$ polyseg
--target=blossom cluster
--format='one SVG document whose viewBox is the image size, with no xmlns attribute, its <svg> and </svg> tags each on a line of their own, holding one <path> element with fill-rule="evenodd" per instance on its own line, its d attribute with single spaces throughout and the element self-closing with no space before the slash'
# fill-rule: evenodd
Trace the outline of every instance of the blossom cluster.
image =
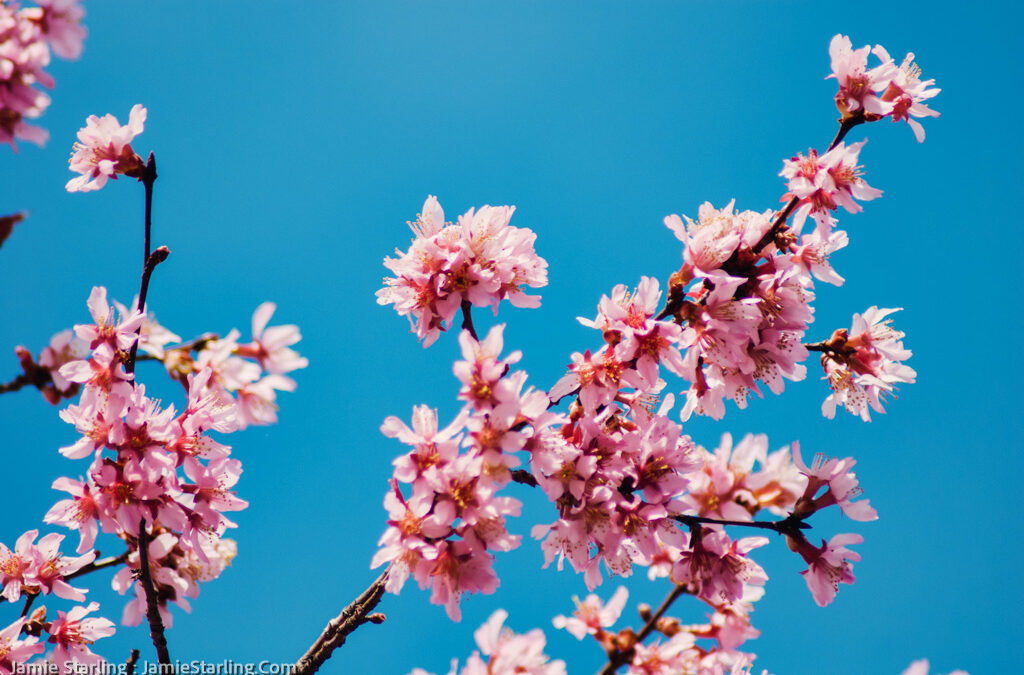
<svg viewBox="0 0 1024 675">
<path fill-rule="evenodd" d="M 497 610 L 473 635 L 480 651 L 475 651 L 467 660 L 465 666 L 459 671 L 457 660 L 453 660 L 448 675 L 566 675 L 566 664 L 560 660 L 551 660 L 543 652 L 547 640 L 540 629 L 534 629 L 525 634 L 516 634 L 503 625 L 508 615 L 505 610 Z M 414 668 L 409 675 L 434 675 L 421 668 Z"/>
<path fill-rule="evenodd" d="M 407 252 L 396 250 L 397 258 L 385 258 L 384 265 L 396 276 L 385 278 L 385 286 L 377 292 L 377 302 L 382 305 L 392 304 L 399 314 L 407 317 L 425 347 L 433 343 L 442 331 L 447 330 L 460 307 L 467 305 L 482 307 L 492 306 L 495 313 L 501 300 L 506 299 L 516 307 L 538 307 L 540 297 L 527 295 L 523 287 L 539 288 L 547 285 L 547 262 L 534 251 L 535 232 L 509 225 L 515 206 L 483 206 L 461 215 L 455 225 L 445 221 L 444 211 L 435 197 L 429 195 L 415 223 L 409 223 L 415 237 Z"/>
<path fill-rule="evenodd" d="M 521 538 L 507 533 L 506 518 L 519 515 L 520 501 L 497 493 L 512 480 L 512 470 L 521 463 L 516 454 L 530 441 L 533 434 L 524 428 L 542 428 L 556 417 L 547 411 L 548 396 L 531 388 L 524 391 L 526 372 L 509 370 L 519 358 L 518 352 L 499 360 L 503 344 L 503 325 L 495 326 L 484 341 L 477 341 L 466 331 L 459 336 L 464 360 L 456 363 L 453 370 L 463 385 L 459 396 L 467 403 L 452 423 L 439 430 L 437 412 L 424 405 L 413 408 L 412 429 L 396 417 L 389 417 L 382 426 L 383 433 L 413 448 L 394 462 L 395 472 L 384 503 L 390 518 L 371 566 L 392 563 L 386 589 L 397 594 L 410 575 L 422 586 L 432 588 L 431 602 L 445 605 L 448 614 L 457 621 L 462 592 L 493 592 L 498 584 L 490 551 L 507 551 L 518 546 Z M 410 495 L 404 496 L 399 484 L 409 485 Z"/>
<path fill-rule="evenodd" d="M 296 383 L 284 374 L 308 363 L 291 348 L 301 337 L 296 326 L 267 326 L 276 306 L 264 302 L 252 317 L 252 342 L 240 343 L 237 329 L 221 339 L 210 335 L 183 347 L 167 347 L 181 338 L 161 326 L 152 315 L 118 304 L 109 306 L 105 288 L 96 287 L 87 302 L 94 323 L 75 326 L 73 334 L 59 333 L 32 367 L 49 371 L 53 383 L 43 393 L 67 395 L 77 386 L 82 397 L 59 414 L 82 435 L 60 452 L 70 459 L 92 458 L 84 479 L 59 477 L 52 486 L 70 495 L 52 506 L 43 521 L 79 531 L 78 557 L 63 557 L 57 548 L 64 535 L 48 534 L 35 544 L 36 530 L 23 534 L 12 551 L 0 543 L 0 580 L 6 600 L 46 593 L 77 601 L 85 600 L 84 590 L 70 586 L 65 580 L 95 560 L 94 543 L 100 531 L 116 534 L 129 545 L 111 585 L 122 594 L 132 594 L 121 621 L 131 626 L 142 620 L 147 602 L 138 574 L 142 561 L 138 550 L 144 525 L 149 567 L 165 624 L 171 625 L 168 601 L 190 610 L 188 599 L 197 597 L 200 583 L 216 578 L 236 554 L 235 542 L 223 536 L 234 524 L 225 514 L 248 506 L 232 490 L 241 475 L 241 461 L 230 457 L 231 448 L 212 438 L 211 432 L 227 433 L 251 424 L 268 424 L 276 421 L 275 390 L 292 390 Z M 134 379 L 135 347 L 140 359 L 160 360 L 187 391 L 187 403 L 181 414 L 147 395 L 145 386 Z M 64 632 L 50 634 L 60 647 L 60 635 L 81 637 L 80 645 L 88 644 L 90 630 L 75 628 L 87 608 L 78 607 L 52 624 Z M 66 658 L 89 664 L 89 650 L 83 646 L 68 650 Z M 93 633 L 106 631 L 107 620 L 87 619 Z M 18 653 L 34 654 L 35 643 L 21 642 Z"/>
<path fill-rule="evenodd" d="M 894 122 L 907 121 L 919 143 L 925 139 L 924 127 L 914 118 L 936 117 L 940 114 L 923 103 L 935 96 L 942 90 L 932 87 L 935 79 L 921 80 L 921 69 L 914 61 L 915 55 L 909 52 L 898 67 L 882 45 L 853 49 L 849 37 L 837 34 L 831 41 L 829 49 L 832 71 L 828 77 L 838 80 L 839 90 L 836 95 L 836 105 L 845 118 L 862 115 L 868 122 L 888 117 Z M 868 69 L 869 54 L 873 54 L 879 61 L 878 65 Z"/>
<path fill-rule="evenodd" d="M 47 131 L 27 121 L 39 118 L 50 104 L 50 98 L 39 86 L 51 90 L 54 86 L 54 79 L 45 69 L 49 65 L 52 52 L 65 59 L 76 59 L 80 56 L 86 32 L 81 23 L 84 12 L 77 0 L 36 0 L 36 6 L 22 7 L 14 0 L 0 1 L 0 142 L 8 143 L 17 151 L 16 139 L 20 139 L 41 145 L 48 139 Z"/>
<path fill-rule="evenodd" d="M 90 649 L 96 640 L 115 634 L 114 622 L 101 617 L 86 617 L 100 606 L 94 601 L 86 606 L 77 606 L 66 612 L 58 609 L 56 619 L 46 622 L 45 609 L 41 608 L 28 617 L 22 616 L 0 631 L 0 673 L 7 675 L 20 670 L 32 657 L 45 651 L 47 642 L 53 645 L 52 664 L 62 673 L 78 672 L 83 667 L 96 666 L 104 662 L 103 658 Z M 44 632 L 50 635 L 45 643 L 40 642 L 40 635 Z"/>
<path fill-rule="evenodd" d="M 41 608 L 30 616 L 23 616 L 0 632 L 0 673 L 12 673 L 15 665 L 24 663 L 34 655 L 45 651 L 45 645 L 38 642 L 38 637 L 43 631 L 49 635 L 48 643 L 54 643 L 54 662 L 60 667 L 65 667 L 72 662 L 91 664 L 102 660 L 88 648 L 97 639 L 111 635 L 115 632 L 113 622 L 99 617 L 83 618 L 99 607 L 94 601 L 87 606 L 76 606 L 68 612 L 59 611 L 57 620 L 46 621 L 45 609 Z M 51 593 L 61 598 L 81 602 L 85 600 L 87 589 L 73 587 L 66 581 L 95 560 L 97 552 L 93 551 L 75 557 L 65 558 L 58 548 L 65 536 L 55 533 L 47 534 L 35 543 L 39 530 L 30 530 L 19 537 L 13 551 L 0 542 L 0 583 L 3 599 L 14 603 L 24 595 L 33 596 Z M 29 634 L 21 638 L 23 630 Z"/>
<path fill-rule="evenodd" d="M 614 670 L 629 675 L 748 675 L 753 672 L 756 655 L 738 650 L 747 640 L 758 637 L 759 632 L 737 619 L 737 615 L 718 612 L 708 616 L 707 623 L 685 624 L 675 617 L 664 615 L 653 622 L 649 607 L 640 608 L 641 617 L 649 621 L 656 640 L 646 644 L 638 639 L 637 632 L 630 628 L 612 629 L 619 620 L 629 592 L 621 586 L 607 603 L 592 593 L 582 603 L 575 597 L 576 609 L 570 616 L 555 616 L 553 627 L 566 630 L 581 641 L 590 635 L 620 666 Z M 454 658 L 448 675 L 562 675 L 567 671 L 564 662 L 550 659 L 543 651 L 547 642 L 543 631 L 537 628 L 519 636 L 503 626 L 508 613 L 500 608 L 473 634 L 480 651 L 473 652 L 460 672 Z M 930 665 L 925 658 L 911 663 L 901 675 L 928 675 Z M 759 592 L 734 605 L 738 612 L 748 611 L 750 601 L 761 597 Z M 408 675 L 434 675 L 423 669 L 416 667 Z M 948 675 L 967 675 L 966 671 L 956 670 Z"/>
</svg>

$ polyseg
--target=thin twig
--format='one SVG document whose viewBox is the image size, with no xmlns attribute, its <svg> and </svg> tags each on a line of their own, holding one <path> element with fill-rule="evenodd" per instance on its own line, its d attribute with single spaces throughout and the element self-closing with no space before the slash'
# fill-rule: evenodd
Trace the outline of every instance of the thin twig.
<svg viewBox="0 0 1024 675">
<path fill-rule="evenodd" d="M 387 568 L 359 597 L 342 610 L 340 614 L 329 622 L 322 633 L 295 665 L 292 675 L 313 675 L 331 655 L 333 651 L 344 643 L 348 635 L 365 623 L 382 623 L 383 614 L 370 614 L 380 601 L 384 592 L 384 587 L 390 568 Z"/>
<path fill-rule="evenodd" d="M 145 301 L 151 276 L 157 265 L 166 260 L 170 253 L 169 249 L 165 246 L 160 246 L 151 253 L 144 268 L 142 276 L 138 306 L 139 311 L 143 311 L 145 307 Z M 132 346 L 128 360 L 124 367 L 127 373 L 134 373 L 138 347 L 139 339 L 138 338 Z M 142 327 L 141 324 L 137 332 L 137 336 L 140 336 Z"/>
<path fill-rule="evenodd" d="M 781 521 L 747 521 L 727 520 L 687 515 L 670 516 L 675 521 L 691 527 L 701 524 L 709 524 L 746 527 L 771 530 L 781 534 L 790 534 L 803 529 L 810 529 L 811 525 L 802 520 L 791 515 Z"/>
<path fill-rule="evenodd" d="M 125 664 L 124 675 L 134 675 L 136 665 L 140 656 L 139 650 L 133 648 L 128 659 Z"/>
<path fill-rule="evenodd" d="M 667 611 L 676 599 L 687 592 L 687 587 L 684 583 L 674 587 L 656 611 L 636 635 L 635 644 L 641 643 L 655 630 L 657 623 Z M 609 655 L 609 661 L 597 675 L 611 675 L 624 665 L 629 663 L 635 653 L 635 648 L 631 647 L 624 650 L 617 650 Z"/>
<path fill-rule="evenodd" d="M 479 340 L 472 319 L 471 314 L 472 304 L 467 300 L 463 300 L 461 303 L 461 308 L 463 316 L 462 330 L 468 330 L 474 340 Z"/>
<path fill-rule="evenodd" d="M 149 540 L 146 528 L 146 522 L 143 518 L 140 522 L 138 542 L 140 557 L 140 580 L 145 591 L 147 610 L 147 618 L 150 625 L 151 638 L 157 653 L 159 665 L 170 665 L 171 661 L 164 632 L 164 627 L 159 610 L 157 594 L 150 571 L 148 549 Z"/>
<path fill-rule="evenodd" d="M 64 577 L 65 581 L 105 568 L 117 565 L 126 562 L 131 552 L 127 550 L 118 556 L 113 556 L 92 562 L 84 566 L 78 570 Z"/>
</svg>

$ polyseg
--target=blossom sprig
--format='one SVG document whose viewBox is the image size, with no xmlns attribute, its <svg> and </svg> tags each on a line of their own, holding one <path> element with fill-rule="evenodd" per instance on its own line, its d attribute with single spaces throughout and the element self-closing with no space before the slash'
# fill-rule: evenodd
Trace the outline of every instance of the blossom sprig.
<svg viewBox="0 0 1024 675">
<path fill-rule="evenodd" d="M 925 135 L 923 127 L 915 118 L 940 116 L 938 112 L 931 109 L 924 102 L 936 96 L 941 90 L 933 87 L 934 79 L 920 80 L 921 69 L 914 61 L 914 54 L 910 52 L 898 67 L 882 45 L 853 49 L 850 37 L 839 34 L 832 39 L 829 50 L 833 72 L 828 77 L 838 80 L 839 90 L 836 95 L 836 104 L 845 121 L 859 118 L 865 121 L 873 121 L 889 117 L 895 122 L 906 121 L 913 131 L 917 140 L 923 142 Z M 869 54 L 873 54 L 879 61 L 878 65 L 868 69 Z"/>
<path fill-rule="evenodd" d="M 140 104 L 135 104 L 130 111 L 128 124 L 122 126 L 115 117 L 109 113 L 101 117 L 89 115 L 86 126 L 78 131 L 78 139 L 69 162 L 69 168 L 80 175 L 68 181 L 66 188 L 68 192 L 99 190 L 110 179 L 116 179 L 118 175 L 132 176 L 142 179 L 145 162 L 132 148 L 130 142 L 144 130 L 148 110 Z"/>
<path fill-rule="evenodd" d="M 45 70 L 51 59 L 51 51 L 61 58 L 72 60 L 80 56 L 86 31 L 80 23 L 85 13 L 77 0 L 38 0 L 35 6 L 22 7 L 14 1 L 0 3 L 0 143 L 8 143 L 16 152 L 18 139 L 42 145 L 48 140 L 48 131 L 29 122 L 41 117 L 52 101 L 40 87 L 51 90 L 55 84 L 53 77 Z"/>
<path fill-rule="evenodd" d="M 850 330 L 838 328 L 827 341 L 807 346 L 811 350 L 821 352 L 821 363 L 832 391 L 823 404 L 822 411 L 827 418 L 833 418 L 839 404 L 865 421 L 870 421 L 870 410 L 885 413 L 884 403 L 886 395 L 893 395 L 898 384 L 916 382 L 916 370 L 902 363 L 911 357 L 912 352 L 903 346 L 902 339 L 906 334 L 892 327 L 892 320 L 889 316 L 901 308 L 880 308 L 872 306 L 862 314 L 854 314 Z"/>
<path fill-rule="evenodd" d="M 223 534 L 235 525 L 225 514 L 248 506 L 232 490 L 242 471 L 241 462 L 230 457 L 231 448 L 214 439 L 210 433 L 229 433 L 250 424 L 266 424 L 276 420 L 272 389 L 252 393 L 252 388 L 262 380 L 291 390 L 295 383 L 283 374 L 307 364 L 291 347 L 301 338 L 295 326 L 266 327 L 275 308 L 270 302 L 260 306 L 254 316 L 252 343 L 239 343 L 237 330 L 224 339 L 208 338 L 187 346 L 185 355 L 167 344 L 180 338 L 161 326 L 151 314 L 122 308 L 120 316 L 107 303 L 105 288 L 96 287 L 88 300 L 94 323 L 75 326 L 75 335 L 86 348 L 85 358 L 65 363 L 57 373 L 83 387 L 80 400 L 61 411 L 61 417 L 79 430 L 80 438 L 60 451 L 70 459 L 92 458 L 84 479 L 60 477 L 53 487 L 70 494 L 52 507 L 43 520 L 79 531 L 79 554 L 91 549 L 99 530 L 115 533 L 129 544 L 129 555 L 119 562 L 125 565 L 114 579 L 114 590 L 133 595 L 122 620 L 130 625 L 139 622 L 146 604 L 142 587 L 130 570 L 140 568 L 139 541 L 144 534 L 153 578 L 165 624 L 172 623 L 165 604 L 172 601 L 188 611 L 190 599 L 198 596 L 200 582 L 215 579 L 235 555 L 235 544 Z M 151 398 L 125 367 L 138 340 L 142 351 L 165 362 L 186 388 L 187 400 L 181 413 Z M 146 532 L 139 531 L 140 520 L 146 523 Z M 188 356 L 195 346 L 196 358 Z"/>
<path fill-rule="evenodd" d="M 55 533 L 46 534 L 37 544 L 38 530 L 30 530 L 19 537 L 13 551 L 0 542 L 0 587 L 3 598 L 10 602 L 16 602 L 23 594 L 30 596 L 52 593 L 61 598 L 79 601 L 84 601 L 86 589 L 75 588 L 64 580 L 96 559 L 96 552 L 92 551 L 76 557 L 65 558 L 58 549 L 65 536 Z"/>
<path fill-rule="evenodd" d="M 530 389 L 523 391 L 527 373 L 509 371 L 508 366 L 516 360 L 516 354 L 500 361 L 503 326 L 495 326 L 484 341 L 477 341 L 466 330 L 459 336 L 465 360 L 458 362 L 453 370 L 463 384 L 462 396 L 467 404 L 451 424 L 440 430 L 436 412 L 424 405 L 413 409 L 412 429 L 396 417 L 389 417 L 382 426 L 383 433 L 413 447 L 407 454 L 395 460 L 395 473 L 384 502 L 390 517 L 371 566 L 391 563 L 386 589 L 397 594 L 409 576 L 432 591 L 431 602 L 444 605 L 451 619 L 460 618 L 459 601 L 464 592 L 493 593 L 498 584 L 491 551 L 507 551 L 518 546 L 521 538 L 506 531 L 506 518 L 520 515 L 520 501 L 498 494 L 512 479 L 511 470 L 521 463 L 516 453 L 524 448 L 533 434 L 524 428 L 535 428 L 546 423 L 548 398 L 541 392 Z M 410 495 L 404 495 L 399 484 L 409 484 Z"/>
<path fill-rule="evenodd" d="M 534 629 L 524 634 L 517 634 L 503 625 L 509 614 L 500 608 L 473 634 L 477 647 L 460 671 L 457 660 L 453 660 L 448 675 L 566 675 L 566 665 L 564 661 L 550 659 L 544 652 L 546 639 L 541 629 Z M 421 668 L 414 668 L 408 675 L 434 675 Z"/>
<path fill-rule="evenodd" d="M 547 262 L 534 251 L 535 232 L 509 225 L 515 206 L 484 206 L 472 209 L 460 216 L 455 224 L 446 222 L 443 210 L 435 196 L 429 196 L 415 222 L 409 224 L 416 237 L 407 251 L 396 250 L 397 258 L 385 258 L 384 265 L 396 276 L 384 278 L 384 287 L 376 293 L 378 305 L 393 305 L 400 316 L 406 316 L 425 348 L 447 329 L 464 303 L 479 307 L 492 306 L 496 315 L 499 304 L 503 299 L 518 307 L 538 307 L 541 298 L 525 294 L 524 289 L 544 287 L 547 283 Z"/>
</svg>

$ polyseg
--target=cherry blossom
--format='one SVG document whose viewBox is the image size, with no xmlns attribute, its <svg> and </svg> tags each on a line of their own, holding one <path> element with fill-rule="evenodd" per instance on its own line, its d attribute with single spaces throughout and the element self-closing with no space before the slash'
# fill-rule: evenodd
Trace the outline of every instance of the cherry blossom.
<svg viewBox="0 0 1024 675">
<path fill-rule="evenodd" d="M 425 348 L 435 341 L 441 331 L 447 330 L 463 302 L 476 306 L 492 306 L 496 314 L 500 300 L 507 299 L 516 307 L 537 307 L 541 303 L 539 297 L 526 295 L 522 289 L 547 285 L 547 262 L 535 253 L 533 244 L 537 236 L 529 229 L 512 227 L 509 223 L 515 208 L 506 206 L 472 209 L 460 217 L 457 224 L 445 224 L 443 211 L 435 197 L 429 196 L 416 222 L 409 225 L 416 236 L 407 252 L 397 251 L 398 258 L 386 258 L 384 264 L 396 276 L 385 278 L 385 286 L 377 292 L 377 303 L 383 305 L 392 304 L 400 315 L 407 316 Z"/>
<path fill-rule="evenodd" d="M 564 629 L 581 641 L 587 634 L 594 635 L 600 635 L 604 629 L 613 626 L 621 614 L 628 597 L 628 591 L 625 586 L 620 586 L 606 605 L 597 595 L 590 593 L 582 603 L 576 596 L 572 597 L 576 607 L 571 617 L 557 616 L 552 620 L 555 628 Z"/>
<path fill-rule="evenodd" d="M 821 360 L 825 375 L 833 391 L 826 399 L 822 407 L 823 414 L 830 419 L 834 417 L 837 405 L 843 405 L 851 413 L 859 416 L 865 421 L 870 421 L 870 409 L 884 414 L 884 397 L 894 392 L 898 383 L 915 383 L 916 371 L 902 363 L 913 354 L 902 345 L 904 333 L 893 328 L 888 316 L 900 309 L 883 309 L 873 306 L 862 314 L 854 314 L 851 330 L 837 330 L 829 340 L 823 343 Z"/>
<path fill-rule="evenodd" d="M 49 642 L 54 644 L 54 662 L 65 673 L 73 661 L 83 665 L 97 664 L 103 661 L 102 657 L 92 652 L 90 646 L 98 639 L 112 635 L 115 631 L 114 624 L 110 620 L 99 617 L 84 617 L 99 608 L 99 603 L 93 602 L 86 606 L 77 606 L 68 612 L 58 611 L 58 618 L 51 623 L 48 632 L 50 633 Z"/>
<path fill-rule="evenodd" d="M 22 636 L 22 628 L 29 618 L 22 616 L 0 631 L 0 674 L 9 675 L 21 667 L 34 655 L 44 653 L 45 645 L 38 642 L 39 638 L 34 636 Z"/>
<path fill-rule="evenodd" d="M 505 610 L 499 609 L 473 634 L 479 649 L 468 658 L 462 670 L 458 671 L 457 661 L 453 660 L 450 675 L 525 675 L 566 675 L 566 664 L 559 660 L 552 661 L 543 651 L 547 640 L 539 628 L 520 635 L 503 626 L 508 614 Z M 416 668 L 409 675 L 432 675 L 422 669 Z"/>
<path fill-rule="evenodd" d="M 816 603 L 820 606 L 825 606 L 831 603 L 838 591 L 839 583 L 853 584 L 855 580 L 852 570 L 852 563 L 861 560 L 860 555 L 845 547 L 849 544 L 858 544 L 863 542 L 863 537 L 857 534 L 840 534 L 835 536 L 826 544 L 823 539 L 820 549 L 804 541 L 797 543 L 791 538 L 791 546 L 802 556 L 809 566 L 807 570 L 801 572 Z"/>
<path fill-rule="evenodd" d="M 130 142 L 143 131 L 148 110 L 139 103 L 130 110 L 129 123 L 123 127 L 113 115 L 107 114 L 101 118 L 94 115 L 88 116 L 86 126 L 79 130 L 73 154 L 69 162 L 70 170 L 82 174 L 68 181 L 66 188 L 68 192 L 98 190 L 104 186 L 109 178 L 116 179 L 118 174 L 135 175 L 143 168 L 143 161 L 131 147 Z"/>
</svg>

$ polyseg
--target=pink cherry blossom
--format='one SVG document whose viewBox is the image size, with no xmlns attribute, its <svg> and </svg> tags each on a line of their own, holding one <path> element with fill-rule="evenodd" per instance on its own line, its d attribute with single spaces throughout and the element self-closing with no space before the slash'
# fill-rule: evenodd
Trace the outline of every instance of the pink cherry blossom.
<svg viewBox="0 0 1024 675">
<path fill-rule="evenodd" d="M 806 490 L 798 502 L 794 514 L 800 517 L 805 517 L 818 510 L 833 504 L 838 504 L 846 516 L 859 521 L 869 521 L 878 519 L 877 511 L 869 505 L 869 500 L 851 501 L 863 493 L 855 474 L 849 471 L 857 462 L 852 458 L 838 459 L 828 459 L 820 454 L 815 457 L 811 469 L 805 465 L 799 452 L 799 443 L 794 442 L 793 447 L 794 463 L 808 479 Z M 819 497 L 817 494 L 822 486 L 827 486 L 827 491 Z"/>
<path fill-rule="evenodd" d="M 79 531 L 80 542 L 77 551 L 80 555 L 93 546 L 98 532 L 97 518 L 98 508 L 90 486 L 86 483 L 68 478 L 62 477 L 55 480 L 52 485 L 53 489 L 65 491 L 71 494 L 72 498 L 58 501 L 47 513 L 44 517 L 44 522 L 50 524 L 58 524 Z"/>
<path fill-rule="evenodd" d="M 891 102 L 892 108 L 891 117 L 894 122 L 906 121 L 913 131 L 918 142 L 923 142 L 925 133 L 922 125 L 913 118 L 918 117 L 938 117 L 939 113 L 931 109 L 923 102 L 936 96 L 941 90 L 937 88 L 929 88 L 936 80 L 930 79 L 924 81 L 920 79 L 921 69 L 914 61 L 914 54 L 909 52 L 882 95 L 882 101 Z M 881 57 L 888 58 L 888 54 L 879 46 Z"/>
<path fill-rule="evenodd" d="M 276 309 L 276 303 L 265 302 L 255 310 L 252 320 L 253 343 L 249 345 L 240 345 L 236 351 L 238 355 L 257 359 L 264 370 L 271 374 L 280 375 L 298 369 L 305 368 L 309 361 L 290 348 L 290 347 L 301 340 L 301 334 L 297 326 L 293 324 L 269 327 L 266 326 Z"/>
<path fill-rule="evenodd" d="M 823 539 L 820 549 L 805 541 L 798 543 L 796 550 L 810 566 L 802 573 L 816 603 L 820 606 L 825 606 L 831 603 L 838 591 L 839 583 L 853 584 L 855 580 L 852 570 L 852 563 L 861 560 L 860 555 L 845 547 L 849 544 L 858 544 L 863 542 L 863 537 L 857 534 L 840 534 L 835 536 L 826 544 Z"/>
<path fill-rule="evenodd" d="M 787 186 L 788 192 L 782 199 L 793 197 L 799 198 L 798 206 L 792 217 L 794 228 L 798 231 L 802 228 L 807 215 L 814 217 L 818 224 L 818 230 L 826 237 L 830 233 L 833 220 L 830 213 L 840 205 L 853 214 L 864 210 L 855 200 L 867 201 L 881 196 L 882 192 L 872 187 L 861 177 L 862 167 L 857 164 L 859 153 L 866 140 L 848 146 L 840 143 L 820 157 L 812 148 L 806 156 L 800 155 L 784 161 L 784 167 L 780 175 L 789 179 Z"/>
<path fill-rule="evenodd" d="M 101 118 L 90 114 L 86 126 L 78 131 L 78 139 L 69 163 L 71 170 L 82 174 L 68 181 L 66 188 L 68 192 L 98 190 L 104 186 L 109 178 L 116 179 L 118 174 L 132 175 L 141 170 L 143 163 L 129 143 L 143 131 L 147 110 L 140 104 L 136 104 L 130 112 L 128 125 L 122 126 L 113 115 L 108 114 Z"/>
<path fill-rule="evenodd" d="M 553 622 L 554 628 L 564 629 L 581 641 L 586 635 L 599 635 L 603 633 L 605 628 L 613 626 L 620 616 L 628 597 L 628 591 L 625 586 L 620 586 L 606 605 L 596 594 L 589 594 L 581 603 L 577 597 L 572 597 L 576 607 L 571 617 L 559 616 L 554 617 Z"/>
<path fill-rule="evenodd" d="M 83 49 L 83 43 L 86 36 L 86 29 L 80 24 L 85 13 L 78 0 L 36 0 L 40 11 L 31 15 L 31 19 L 38 22 L 42 33 L 55 53 L 64 59 L 76 59 L 80 57 Z"/>
<path fill-rule="evenodd" d="M 509 222 L 515 209 L 507 206 L 473 209 L 458 218 L 458 224 L 445 224 L 443 212 L 435 197 L 429 196 L 416 222 L 409 225 L 416 237 L 407 252 L 397 250 L 398 258 L 385 258 L 384 265 L 396 276 L 385 278 L 385 286 L 377 292 L 377 303 L 383 305 L 392 304 L 399 314 L 408 318 L 424 347 L 431 345 L 443 330 L 447 330 L 463 303 L 478 306 L 491 306 L 496 313 L 500 302 L 506 298 L 516 307 L 538 307 L 539 297 L 526 295 L 522 289 L 547 285 L 547 262 L 535 253 L 533 246 L 536 236 L 530 229 L 512 227 Z"/>
<path fill-rule="evenodd" d="M 58 611 L 58 618 L 51 623 L 48 631 L 50 635 L 49 642 L 55 644 L 54 653 L 54 662 L 58 667 L 65 668 L 74 661 L 84 665 L 97 664 L 103 661 L 102 657 L 92 652 L 90 646 L 98 639 L 112 635 L 115 631 L 114 624 L 110 620 L 100 617 L 84 617 L 99 608 L 99 603 L 93 602 L 85 607 L 79 605 L 68 612 Z"/>
<path fill-rule="evenodd" d="M 38 643 L 39 638 L 34 636 L 21 637 L 22 629 L 29 617 L 21 617 L 0 631 L 0 674 L 9 675 L 24 665 L 34 655 L 43 653 L 46 645 Z"/>
<path fill-rule="evenodd" d="M 464 667 L 459 672 L 457 660 L 453 660 L 449 675 L 566 675 L 566 664 L 560 660 L 553 661 L 543 652 L 547 640 L 539 628 L 520 635 L 503 626 L 508 614 L 505 610 L 499 609 L 473 634 L 479 649 L 468 658 Z M 432 675 L 420 668 L 415 668 L 409 675 Z"/>
<path fill-rule="evenodd" d="M 837 35 L 832 38 L 829 49 L 832 72 L 826 79 L 833 78 L 838 79 L 839 91 L 836 95 L 836 104 L 843 115 L 860 111 L 879 116 L 887 114 L 891 109 L 891 105 L 881 100 L 879 93 L 885 90 L 895 74 L 896 68 L 892 61 L 880 46 L 876 46 L 874 50 L 867 46 L 854 50 L 848 36 Z M 881 59 L 883 63 L 869 70 L 867 64 L 869 53 L 873 53 Z"/>
<path fill-rule="evenodd" d="M 900 309 L 882 309 L 872 306 L 862 315 L 854 314 L 851 330 L 837 330 L 830 339 L 823 344 L 822 363 L 828 381 L 833 391 L 826 399 L 822 407 L 823 414 L 830 419 L 834 417 L 837 405 L 844 405 L 851 414 L 859 415 L 864 421 L 870 421 L 870 409 L 884 414 L 884 397 L 894 391 L 898 383 L 915 383 L 916 371 L 902 363 L 913 354 L 903 347 L 902 340 L 905 334 L 891 327 L 892 320 L 885 317 Z"/>
</svg>

